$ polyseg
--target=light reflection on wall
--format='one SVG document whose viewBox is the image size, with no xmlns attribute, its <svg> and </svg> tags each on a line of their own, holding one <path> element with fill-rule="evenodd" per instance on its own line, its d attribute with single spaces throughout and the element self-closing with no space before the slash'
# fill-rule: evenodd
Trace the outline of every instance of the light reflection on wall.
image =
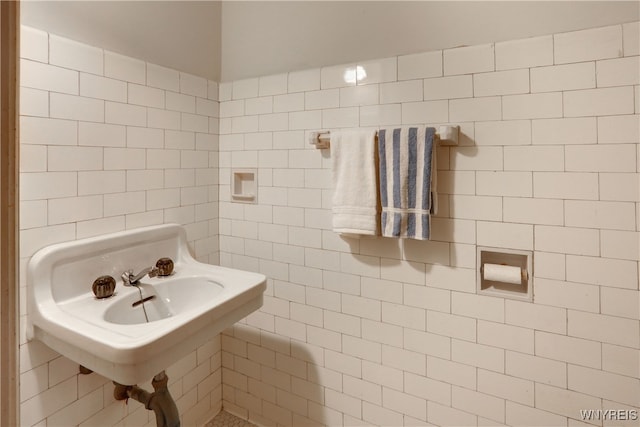
<svg viewBox="0 0 640 427">
<path fill-rule="evenodd" d="M 343 78 L 345 82 L 350 84 L 354 84 L 362 80 L 367 77 L 366 70 L 361 66 L 359 65 L 355 67 L 350 67 L 345 70 Z"/>
</svg>

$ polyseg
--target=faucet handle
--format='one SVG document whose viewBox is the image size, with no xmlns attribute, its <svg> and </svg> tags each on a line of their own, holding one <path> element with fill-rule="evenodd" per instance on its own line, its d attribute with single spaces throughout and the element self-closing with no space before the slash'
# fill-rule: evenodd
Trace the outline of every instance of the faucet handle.
<svg viewBox="0 0 640 427">
<path fill-rule="evenodd" d="M 159 276 L 170 276 L 174 269 L 174 263 L 171 258 L 168 258 L 164 257 L 159 259 L 156 263 L 156 268 Z"/>
<path fill-rule="evenodd" d="M 104 275 L 99 277 L 93 282 L 92 286 L 92 290 L 96 298 L 100 299 L 107 298 L 113 296 L 115 290 L 116 284 L 115 280 L 112 276 Z"/>
</svg>

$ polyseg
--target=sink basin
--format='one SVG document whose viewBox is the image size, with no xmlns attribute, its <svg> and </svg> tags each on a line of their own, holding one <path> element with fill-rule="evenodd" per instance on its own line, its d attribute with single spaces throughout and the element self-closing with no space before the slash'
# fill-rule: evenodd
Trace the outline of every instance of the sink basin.
<svg viewBox="0 0 640 427">
<path fill-rule="evenodd" d="M 162 277 L 144 280 L 139 284 L 140 293 L 135 292 L 119 299 L 108 307 L 104 313 L 104 320 L 111 323 L 120 324 L 134 324 L 152 322 L 167 319 L 190 310 L 196 310 L 216 298 L 225 288 L 219 283 L 209 279 L 205 276 L 195 276 L 193 277 L 166 278 Z M 140 303 L 141 295 L 145 303 Z M 82 305 L 86 302 L 77 302 Z"/>
<path fill-rule="evenodd" d="M 66 357 L 108 378 L 123 384 L 137 384 L 147 380 L 179 360 L 234 323 L 261 307 L 267 278 L 260 274 L 200 263 L 189 254 L 185 230 L 180 225 L 169 224 L 137 229 L 54 245 L 41 249 L 30 260 L 27 271 L 29 313 L 27 328 L 27 338 L 39 340 Z M 163 257 L 173 258 L 175 267 L 171 276 L 140 279 L 139 286 L 124 286 L 120 277 L 122 272 L 132 269 L 136 272 L 155 264 L 156 260 Z M 116 279 L 116 292 L 111 298 L 97 299 L 92 292 L 91 286 L 96 277 L 109 274 Z"/>
</svg>

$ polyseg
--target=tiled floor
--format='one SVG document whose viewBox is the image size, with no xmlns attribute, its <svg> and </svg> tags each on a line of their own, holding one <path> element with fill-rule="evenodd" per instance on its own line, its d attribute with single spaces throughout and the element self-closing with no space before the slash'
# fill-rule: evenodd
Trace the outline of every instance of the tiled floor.
<svg viewBox="0 0 640 427">
<path fill-rule="evenodd" d="M 255 425 L 247 421 L 233 415 L 225 411 L 221 411 L 217 416 L 204 426 L 207 427 L 256 427 Z"/>
</svg>

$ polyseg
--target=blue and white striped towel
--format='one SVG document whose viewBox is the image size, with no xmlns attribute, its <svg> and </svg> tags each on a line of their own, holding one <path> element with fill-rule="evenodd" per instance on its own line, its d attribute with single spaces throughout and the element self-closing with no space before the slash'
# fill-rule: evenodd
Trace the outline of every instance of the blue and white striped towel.
<svg viewBox="0 0 640 427">
<path fill-rule="evenodd" d="M 380 187 L 380 198 L 382 207 L 381 220 L 382 236 L 426 240 L 430 239 L 430 215 L 435 213 L 436 164 L 435 147 L 434 141 L 435 135 L 435 128 L 412 128 L 383 129 L 378 132 Z"/>
</svg>

